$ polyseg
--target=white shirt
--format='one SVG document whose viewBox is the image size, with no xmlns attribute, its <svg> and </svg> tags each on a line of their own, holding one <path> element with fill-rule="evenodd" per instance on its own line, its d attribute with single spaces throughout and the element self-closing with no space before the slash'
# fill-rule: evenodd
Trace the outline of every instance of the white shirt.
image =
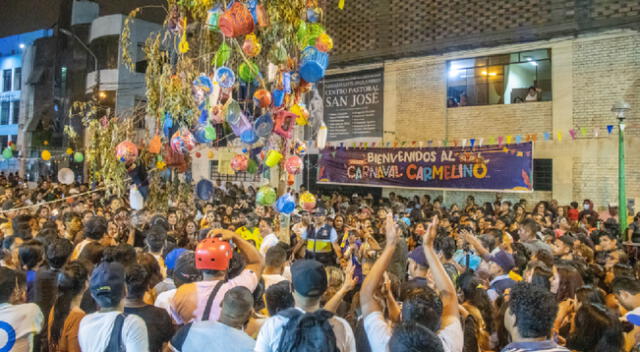
<svg viewBox="0 0 640 352">
<path fill-rule="evenodd" d="M 30 352 L 33 348 L 33 336 L 41 331 L 44 317 L 39 307 L 33 303 L 14 305 L 6 303 L 0 305 L 0 351 L 25 352 Z"/>
<path fill-rule="evenodd" d="M 87 315 L 81 320 L 79 328 L 78 337 L 79 344 L 83 352 L 104 352 L 109 342 L 116 317 L 122 312 L 116 311 L 98 312 Z M 122 333 L 122 339 L 127 351 L 131 351 L 142 352 L 149 351 L 147 330 L 145 322 L 139 316 L 131 314 L 126 316 L 123 324 Z"/>
<path fill-rule="evenodd" d="M 279 239 L 278 238 L 274 233 L 270 233 L 269 235 L 265 236 L 262 242 L 259 250 L 262 255 L 265 256 L 268 249 L 278 244 L 279 243 Z"/>
<path fill-rule="evenodd" d="M 279 346 L 283 328 L 288 321 L 288 318 L 279 315 L 275 315 L 266 320 L 262 326 L 257 339 L 255 348 L 255 352 L 276 352 Z M 335 316 L 328 320 L 336 337 L 336 345 L 341 352 L 352 352 L 356 351 L 355 339 L 351 328 L 347 321 L 339 317 Z M 298 309 L 302 311 L 299 307 Z"/>
<path fill-rule="evenodd" d="M 392 328 L 385 320 L 381 312 L 374 312 L 364 317 L 364 326 L 372 352 L 388 352 L 388 344 L 392 334 Z M 463 340 L 464 336 L 461 324 L 459 320 L 455 320 L 453 323 L 446 326 L 440 330 L 437 334 L 441 341 L 445 352 L 462 352 L 463 348 Z"/>
<path fill-rule="evenodd" d="M 171 309 L 170 311 L 171 301 L 175 295 L 177 289 L 173 288 L 175 289 L 168 290 L 158 294 L 154 303 L 154 306 L 164 309 L 171 315 Z"/>
<path fill-rule="evenodd" d="M 269 287 L 282 281 L 286 281 L 288 279 L 282 275 L 276 274 L 263 274 L 262 277 L 264 280 L 265 287 L 264 288 L 265 290 L 269 288 Z"/>
</svg>

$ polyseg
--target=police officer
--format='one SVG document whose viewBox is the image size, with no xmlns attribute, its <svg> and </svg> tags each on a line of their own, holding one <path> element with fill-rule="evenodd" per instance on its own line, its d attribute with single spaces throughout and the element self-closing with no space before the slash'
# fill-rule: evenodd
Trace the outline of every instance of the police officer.
<svg viewBox="0 0 640 352">
<path fill-rule="evenodd" d="M 336 230 L 330 225 L 326 223 L 327 210 L 323 208 L 317 208 L 314 212 L 314 220 L 301 235 L 301 240 L 296 246 L 294 253 L 302 246 L 306 244 L 305 259 L 314 259 L 326 266 L 328 265 L 332 266 L 336 265 L 336 258 L 340 258 L 342 254 L 338 242 L 338 236 Z"/>
</svg>

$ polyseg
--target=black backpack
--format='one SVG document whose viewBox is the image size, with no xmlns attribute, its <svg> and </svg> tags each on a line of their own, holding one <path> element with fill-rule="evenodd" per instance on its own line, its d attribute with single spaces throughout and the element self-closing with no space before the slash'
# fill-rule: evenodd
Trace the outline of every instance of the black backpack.
<svg viewBox="0 0 640 352">
<path fill-rule="evenodd" d="M 294 307 L 280 312 L 277 314 L 289 319 L 283 330 L 277 352 L 338 352 L 336 337 L 328 320 L 333 316 L 333 313 L 322 309 L 312 313 L 304 313 Z"/>
</svg>

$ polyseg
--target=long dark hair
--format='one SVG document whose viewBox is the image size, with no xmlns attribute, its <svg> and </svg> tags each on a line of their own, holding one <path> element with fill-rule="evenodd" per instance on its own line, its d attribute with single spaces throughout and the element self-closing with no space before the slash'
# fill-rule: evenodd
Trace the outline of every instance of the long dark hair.
<svg viewBox="0 0 640 352">
<path fill-rule="evenodd" d="M 610 312 L 603 304 L 584 303 L 576 312 L 575 321 L 576 331 L 567 339 L 567 347 L 573 350 L 592 352 L 616 352 L 623 350 L 623 333 L 621 324 L 615 315 Z"/>
<path fill-rule="evenodd" d="M 54 309 L 53 320 L 50 330 L 49 340 L 53 345 L 57 345 L 61 336 L 64 323 L 71 309 L 71 302 L 75 296 L 83 292 L 88 275 L 86 267 L 76 260 L 65 265 L 58 275 L 57 280 L 57 298 L 53 308 Z"/>
</svg>

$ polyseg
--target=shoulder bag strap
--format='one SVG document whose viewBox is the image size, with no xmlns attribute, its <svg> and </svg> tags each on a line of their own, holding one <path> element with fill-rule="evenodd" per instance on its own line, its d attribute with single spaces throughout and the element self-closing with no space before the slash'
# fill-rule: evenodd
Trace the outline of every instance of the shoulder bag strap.
<svg viewBox="0 0 640 352">
<path fill-rule="evenodd" d="M 113 326 L 108 344 L 104 352 L 110 352 L 125 351 L 121 348 L 123 344 L 122 337 L 122 333 L 125 316 L 124 314 L 119 314 L 116 318 Z"/>
<path fill-rule="evenodd" d="M 213 302 L 215 298 L 221 287 L 225 282 L 224 280 L 220 280 L 216 285 L 208 298 L 203 315 L 201 320 L 204 321 L 208 321 L 209 319 L 210 314 Z"/>
</svg>

